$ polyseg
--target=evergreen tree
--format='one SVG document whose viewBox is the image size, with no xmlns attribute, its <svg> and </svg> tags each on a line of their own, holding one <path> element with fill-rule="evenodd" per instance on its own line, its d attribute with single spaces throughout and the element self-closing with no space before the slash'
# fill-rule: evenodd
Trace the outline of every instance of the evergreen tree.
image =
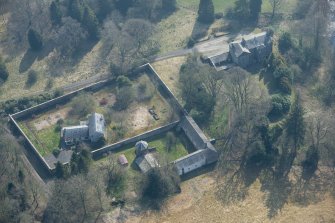
<svg viewBox="0 0 335 223">
<path fill-rule="evenodd" d="M 58 161 L 56 164 L 55 172 L 55 176 L 59 179 L 64 178 L 65 174 L 64 168 L 62 164 Z"/>
<path fill-rule="evenodd" d="M 98 37 L 98 27 L 99 25 L 98 20 L 95 14 L 92 9 L 88 6 L 86 6 L 85 9 L 82 22 L 83 25 L 87 30 L 89 34 L 91 39 L 97 39 Z"/>
<path fill-rule="evenodd" d="M 240 19 L 248 19 L 250 14 L 248 4 L 248 0 L 237 0 L 235 3 L 234 11 L 236 15 L 237 18 Z"/>
<path fill-rule="evenodd" d="M 292 140 L 293 142 L 294 147 L 294 151 L 292 152 L 296 153 L 297 149 L 301 146 L 302 146 L 304 141 L 306 129 L 305 130 L 304 114 L 304 110 L 302 106 L 300 97 L 301 96 L 297 95 L 294 103 L 292 106 L 292 108 L 286 124 L 286 126 L 288 138 Z"/>
<path fill-rule="evenodd" d="M 62 14 L 62 13 L 59 6 L 59 2 L 57 1 L 53 1 L 50 6 L 50 17 L 53 24 L 53 25 L 57 25 L 61 24 Z"/>
<path fill-rule="evenodd" d="M 176 9 L 176 0 L 162 0 L 162 6 L 163 10 L 172 11 Z"/>
<path fill-rule="evenodd" d="M 214 6 L 212 0 L 200 0 L 199 8 L 198 13 L 198 20 L 203 23 L 212 23 L 214 20 Z"/>
<path fill-rule="evenodd" d="M 33 29 L 30 29 L 28 32 L 28 41 L 32 50 L 36 51 L 41 50 L 43 45 L 43 41 L 41 36 L 38 32 Z"/>
<path fill-rule="evenodd" d="M 130 7 L 132 7 L 135 1 L 133 0 L 115 0 L 115 4 L 116 8 L 117 9 L 124 15 L 126 15 L 127 12 Z"/>
<path fill-rule="evenodd" d="M 99 0 L 97 1 L 98 9 L 97 16 L 100 22 L 102 22 L 112 11 L 115 6 L 114 5 L 114 1 L 112 0 Z"/>
<path fill-rule="evenodd" d="M 8 79 L 9 74 L 6 66 L 4 62 L 0 56 L 0 80 L 4 82 L 5 81 Z"/>
<path fill-rule="evenodd" d="M 82 1 L 80 0 L 70 0 L 69 5 L 69 15 L 73 18 L 80 22 L 82 21 L 84 12 L 84 5 Z"/>
<path fill-rule="evenodd" d="M 258 21 L 259 15 L 261 11 L 262 4 L 262 0 L 250 0 L 249 4 L 250 16 L 253 21 Z"/>
</svg>

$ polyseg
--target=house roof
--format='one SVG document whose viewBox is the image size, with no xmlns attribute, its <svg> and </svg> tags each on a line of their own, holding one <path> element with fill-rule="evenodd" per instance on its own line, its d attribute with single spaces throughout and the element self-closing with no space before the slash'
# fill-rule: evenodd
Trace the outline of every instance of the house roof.
<svg viewBox="0 0 335 223">
<path fill-rule="evenodd" d="M 260 33 L 243 37 L 242 43 L 243 43 L 246 48 L 250 50 L 256 48 L 260 47 L 265 46 L 267 39 L 267 33 L 265 32 L 261 32 L 263 33 Z"/>
<path fill-rule="evenodd" d="M 73 152 L 72 150 L 61 150 L 57 157 L 56 157 L 52 154 L 50 154 L 44 157 L 45 160 L 51 168 L 55 168 L 55 164 L 58 162 L 62 163 L 63 164 L 69 163 L 71 159 Z"/>
<path fill-rule="evenodd" d="M 80 126 L 63 127 L 62 130 L 62 134 L 65 141 L 70 141 L 74 139 L 78 139 L 83 137 L 87 137 L 88 135 L 88 126 L 84 125 L 78 125 Z"/>
<path fill-rule="evenodd" d="M 90 135 L 96 133 L 96 132 L 104 134 L 105 130 L 105 123 L 104 116 L 101 114 L 97 113 L 93 113 L 93 114 L 89 116 L 89 133 Z"/>
<path fill-rule="evenodd" d="M 231 44 L 230 42 L 231 49 L 232 47 L 232 53 L 236 56 L 234 57 L 239 57 L 243 54 L 245 53 L 250 54 L 250 51 L 246 48 L 242 46 L 241 42 L 232 42 Z"/>
<path fill-rule="evenodd" d="M 213 56 L 209 58 L 213 65 L 223 62 L 227 61 L 229 57 L 229 52 L 224 52 L 226 53 L 222 53 L 218 55 Z"/>
<path fill-rule="evenodd" d="M 182 172 L 182 169 L 186 169 L 188 167 L 193 165 L 198 162 L 206 160 L 206 153 L 207 155 L 206 149 L 202 149 L 204 150 L 199 150 L 186 156 L 181 158 L 174 161 L 174 163 L 177 169 L 181 172 Z"/>
<path fill-rule="evenodd" d="M 145 173 L 149 171 L 151 169 L 157 167 L 159 167 L 159 164 L 156 158 L 155 158 L 153 153 L 149 153 L 142 156 L 140 156 L 135 159 L 135 162 L 143 173 Z"/>
</svg>

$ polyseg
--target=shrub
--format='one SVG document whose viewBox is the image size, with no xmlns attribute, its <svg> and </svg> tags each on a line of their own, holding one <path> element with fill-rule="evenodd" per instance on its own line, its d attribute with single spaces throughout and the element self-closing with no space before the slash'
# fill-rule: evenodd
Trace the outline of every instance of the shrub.
<svg viewBox="0 0 335 223">
<path fill-rule="evenodd" d="M 141 184 L 142 198 L 149 200 L 153 207 L 158 209 L 163 201 L 170 195 L 179 191 L 180 191 L 180 186 L 179 188 L 180 181 L 179 177 L 172 167 L 168 166 L 166 166 L 159 168 L 155 168 L 147 172 Z"/>
<path fill-rule="evenodd" d="M 87 93 L 83 93 L 79 95 L 72 100 L 72 108 L 70 112 L 71 115 L 75 115 L 80 117 L 84 117 L 91 113 L 93 113 L 95 110 L 96 104 L 95 99 L 91 94 Z"/>
<path fill-rule="evenodd" d="M 291 80 L 287 79 L 289 78 L 285 76 L 281 78 L 280 79 L 278 85 L 279 90 L 284 94 L 291 94 L 291 88 L 292 90 L 291 83 L 290 84 Z"/>
<path fill-rule="evenodd" d="M 138 101 L 149 101 L 154 95 L 154 87 L 149 80 L 150 79 L 145 78 L 141 78 L 137 87 L 137 97 Z"/>
<path fill-rule="evenodd" d="M 52 154 L 56 157 L 58 157 L 59 153 L 60 155 L 60 150 L 57 148 L 55 148 L 52 152 Z"/>
<path fill-rule="evenodd" d="M 27 81 L 26 82 L 26 86 L 30 87 L 34 85 L 37 82 L 38 76 L 37 72 L 34 70 L 30 70 L 28 73 Z"/>
<path fill-rule="evenodd" d="M 123 75 L 122 75 L 118 77 L 117 77 L 116 81 L 119 88 L 127 86 L 132 86 L 132 83 L 129 78 Z"/>
<path fill-rule="evenodd" d="M 134 101 L 135 95 L 135 93 L 133 87 L 123 87 L 119 89 L 118 90 L 116 96 L 116 102 L 113 107 L 114 109 L 119 110 L 124 110 L 128 108 L 130 104 Z"/>
<path fill-rule="evenodd" d="M 206 119 L 207 115 L 203 112 L 199 111 L 195 109 L 191 109 L 191 111 L 189 113 L 192 118 L 198 123 L 202 123 L 206 121 L 207 117 Z"/>
<path fill-rule="evenodd" d="M 172 132 L 168 132 L 166 136 L 166 148 L 168 152 L 170 152 L 172 148 L 176 146 L 177 140 L 177 139 L 174 133 Z"/>
<path fill-rule="evenodd" d="M 279 117 L 283 116 L 283 115 L 288 113 L 290 109 L 291 102 L 289 98 L 289 97 L 277 94 L 277 95 L 272 96 L 272 108 L 269 114 L 270 117 Z"/>
<path fill-rule="evenodd" d="M 285 53 L 287 51 L 291 48 L 293 47 L 293 41 L 290 33 L 286 32 L 282 33 L 278 41 L 278 46 L 281 53 Z"/>
</svg>

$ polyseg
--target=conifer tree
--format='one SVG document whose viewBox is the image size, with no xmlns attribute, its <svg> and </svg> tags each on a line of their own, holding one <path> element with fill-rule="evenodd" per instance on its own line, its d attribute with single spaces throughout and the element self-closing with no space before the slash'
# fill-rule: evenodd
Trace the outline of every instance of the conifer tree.
<svg viewBox="0 0 335 223">
<path fill-rule="evenodd" d="M 38 32 L 33 29 L 30 29 L 28 32 L 28 41 L 30 46 L 32 50 L 36 51 L 41 50 L 43 45 L 43 41 L 41 36 Z"/>
<path fill-rule="evenodd" d="M 89 34 L 91 39 L 97 39 L 98 37 L 98 29 L 99 23 L 97 18 L 93 10 L 88 6 L 86 6 L 85 9 L 82 22 L 83 25 L 87 30 Z"/>
<path fill-rule="evenodd" d="M 63 165 L 59 162 L 57 162 L 56 165 L 55 172 L 55 176 L 59 179 L 63 178 L 65 177 L 65 173 Z"/>
<path fill-rule="evenodd" d="M 69 15 L 73 18 L 80 22 L 82 21 L 84 12 L 84 6 L 82 1 L 80 0 L 70 0 L 69 5 Z"/>
<path fill-rule="evenodd" d="M 212 0 L 200 0 L 199 8 L 198 13 L 198 20 L 203 23 L 212 23 L 214 20 L 214 6 Z"/>
<path fill-rule="evenodd" d="M 59 6 L 59 2 L 57 1 L 53 1 L 50 6 L 50 17 L 53 24 L 54 25 L 59 25 L 61 22 L 62 17 L 62 13 Z"/>
<path fill-rule="evenodd" d="M 292 140 L 293 142 L 294 149 L 294 153 L 296 152 L 299 147 L 303 145 L 306 130 L 305 126 L 304 117 L 304 110 L 302 106 L 300 97 L 301 96 L 297 95 L 293 104 L 292 107 L 289 117 L 288 117 L 286 125 L 288 138 Z"/>
<path fill-rule="evenodd" d="M 250 16 L 253 21 L 258 21 L 259 15 L 261 11 L 262 4 L 262 0 L 250 0 L 249 4 Z"/>
</svg>

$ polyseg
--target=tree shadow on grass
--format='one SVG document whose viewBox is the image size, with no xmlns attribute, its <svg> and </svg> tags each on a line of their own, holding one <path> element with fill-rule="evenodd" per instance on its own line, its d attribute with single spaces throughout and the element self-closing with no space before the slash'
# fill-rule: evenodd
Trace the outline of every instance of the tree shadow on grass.
<svg viewBox="0 0 335 223">
<path fill-rule="evenodd" d="M 193 28 L 191 35 L 191 38 L 194 40 L 198 40 L 205 37 L 206 35 L 207 37 L 207 34 L 208 30 L 211 25 L 212 24 L 208 24 L 202 23 L 197 20 L 196 21 Z"/>
<path fill-rule="evenodd" d="M 23 73 L 27 71 L 33 64 L 34 63 L 38 56 L 39 52 L 34 51 L 30 49 L 28 49 L 24 55 L 20 63 L 19 70 L 20 73 Z"/>
<path fill-rule="evenodd" d="M 54 49 L 54 45 L 50 42 L 47 42 L 40 51 L 35 51 L 29 48 L 25 53 L 20 63 L 19 69 L 19 73 L 23 73 L 30 69 L 30 68 L 34 63 L 37 59 L 39 61 L 44 59 L 45 57 L 49 55 L 50 52 Z"/>
<path fill-rule="evenodd" d="M 89 40 L 82 42 L 81 44 L 77 49 L 72 56 L 73 60 L 73 65 L 77 65 L 88 53 L 92 51 L 92 50 L 96 45 L 99 41 L 100 40 L 93 40 L 95 41 Z"/>
</svg>

